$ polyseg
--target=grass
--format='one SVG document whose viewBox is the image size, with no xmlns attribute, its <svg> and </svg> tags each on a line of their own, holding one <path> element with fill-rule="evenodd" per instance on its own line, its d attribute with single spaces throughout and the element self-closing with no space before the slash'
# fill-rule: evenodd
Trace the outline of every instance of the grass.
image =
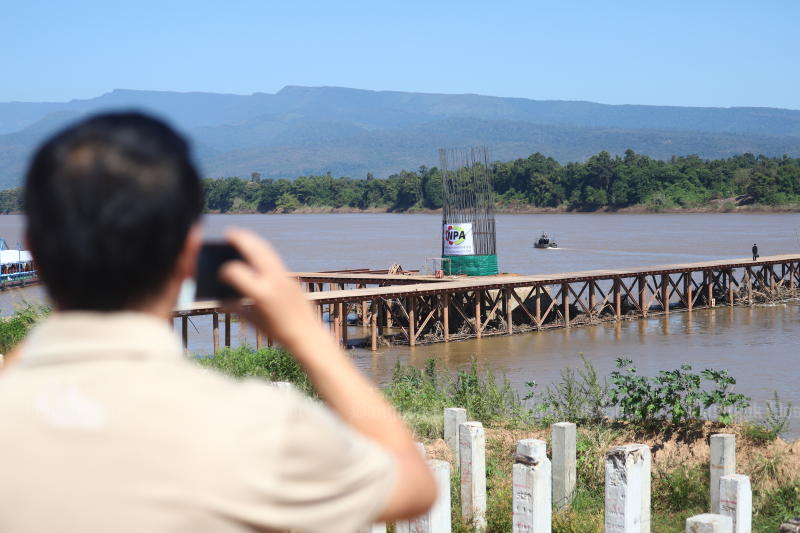
<svg viewBox="0 0 800 533">
<path fill-rule="evenodd" d="M 7 354 L 17 344 L 24 338 L 32 327 L 49 313 L 49 309 L 45 306 L 40 305 L 28 304 L 23 307 L 16 310 L 14 314 L 8 317 L 0 318 L 0 353 Z"/>
<path fill-rule="evenodd" d="M 549 441 L 555 398 L 570 399 L 570 406 L 561 406 L 583 415 L 577 433 L 577 490 L 572 504 L 553 513 L 553 529 L 555 533 L 603 531 L 604 487 L 604 462 L 606 450 L 624 442 L 645 442 L 653 449 L 652 494 L 652 532 L 683 532 L 686 518 L 708 511 L 708 435 L 720 430 L 720 423 L 688 421 L 692 428 L 670 426 L 669 420 L 658 432 L 629 423 L 622 423 L 597 416 L 597 408 L 605 401 L 597 393 L 587 399 L 585 391 L 598 391 L 602 382 L 589 365 L 574 373 L 566 372 L 563 379 L 577 379 L 585 394 L 573 393 L 574 383 L 557 384 L 541 397 L 550 405 L 529 405 L 514 392 L 507 380 L 479 370 L 476 364 L 454 374 L 437 369 L 434 361 L 428 361 L 423 369 L 397 364 L 384 393 L 413 429 L 417 438 L 425 443 L 430 457 L 453 461 L 452 455 L 442 441 L 442 412 L 445 407 L 465 407 L 471 420 L 481 421 L 486 428 L 487 508 L 487 533 L 511 531 L 512 507 L 511 472 L 516 441 L 523 438 L 538 438 Z M 739 471 L 750 475 L 754 494 L 754 531 L 774 531 L 785 520 L 800 513 L 800 466 L 790 462 L 786 444 L 778 439 L 776 428 L 783 429 L 779 416 L 768 425 L 729 426 L 724 429 L 739 434 Z M 219 369 L 236 377 L 259 377 L 272 380 L 291 381 L 301 389 L 313 394 L 313 389 L 300 368 L 288 354 L 272 349 L 258 351 L 241 349 L 224 351 L 216 357 L 197 360 L 201 364 Z M 459 473 L 454 467 L 451 483 L 453 531 L 457 533 L 472 532 L 474 528 L 460 519 Z M 762 428 L 765 438 L 751 438 L 754 428 Z"/>
<path fill-rule="evenodd" d="M 222 350 L 214 356 L 196 358 L 199 365 L 214 369 L 238 379 L 257 378 L 269 381 L 280 381 L 291 382 L 300 390 L 310 395 L 315 395 L 314 389 L 307 376 L 294 357 L 282 350 L 267 348 L 256 351 L 246 347 L 240 347 L 235 349 L 227 348 Z"/>
</svg>

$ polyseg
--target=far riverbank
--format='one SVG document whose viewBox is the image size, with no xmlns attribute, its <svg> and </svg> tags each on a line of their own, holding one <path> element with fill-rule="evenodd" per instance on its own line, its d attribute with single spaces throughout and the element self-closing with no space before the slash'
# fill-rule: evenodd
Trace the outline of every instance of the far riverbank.
<svg viewBox="0 0 800 533">
<path fill-rule="evenodd" d="M 800 213 L 800 204 L 787 204 L 774 206 L 761 204 L 749 205 L 733 205 L 719 200 L 710 205 L 692 207 L 655 208 L 645 205 L 639 205 L 618 209 L 610 209 L 606 207 L 595 210 L 576 210 L 567 206 L 553 207 L 540 207 L 524 204 L 498 204 L 495 208 L 496 214 L 573 214 L 577 215 L 598 214 L 696 214 L 700 213 L 713 214 L 754 214 L 777 213 Z M 264 214 L 423 214 L 442 214 L 442 209 L 411 208 L 404 210 L 399 210 L 389 207 L 373 207 L 364 209 L 351 207 L 315 206 L 302 206 L 291 209 L 277 209 L 265 212 L 249 209 L 239 209 L 222 212 L 218 210 L 207 210 L 207 214 L 245 215 Z"/>
</svg>

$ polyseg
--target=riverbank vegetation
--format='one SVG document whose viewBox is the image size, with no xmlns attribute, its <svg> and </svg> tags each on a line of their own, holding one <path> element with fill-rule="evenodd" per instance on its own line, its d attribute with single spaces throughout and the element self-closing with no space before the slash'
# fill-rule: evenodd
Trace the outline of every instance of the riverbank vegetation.
<svg viewBox="0 0 800 533">
<path fill-rule="evenodd" d="M 577 454 L 578 489 L 571 505 L 553 514 L 554 532 L 602 532 L 604 497 L 604 459 L 606 450 L 622 443 L 637 442 L 649 444 L 653 453 L 652 484 L 653 532 L 682 532 L 685 518 L 709 510 L 709 435 L 720 431 L 737 434 L 737 472 L 751 476 L 754 502 L 754 531 L 776 531 L 781 522 L 800 513 L 800 441 L 786 442 L 779 436 L 788 429 L 794 407 L 782 404 L 777 396 L 765 415 L 745 423 L 733 423 L 734 413 L 748 406 L 749 399 L 731 390 L 736 381 L 723 370 L 694 371 L 688 366 L 660 372 L 654 376 L 641 376 L 629 359 L 620 359 L 614 372 L 606 378 L 602 378 L 586 358 L 579 368 L 564 368 L 560 380 L 542 390 L 530 381 L 528 396 L 518 396 L 507 380 L 473 366 L 452 374 L 438 368 L 432 359 L 421 369 L 398 364 L 391 379 L 383 388 L 385 395 L 411 426 L 419 440 L 425 444 L 429 457 L 455 462 L 443 438 L 443 407 L 466 407 L 469 419 L 481 421 L 486 429 L 488 514 L 488 532 L 511 531 L 511 473 L 516 442 L 524 438 L 550 439 L 550 425 L 565 418 L 578 423 Z M 197 359 L 200 364 L 242 377 L 294 382 L 302 390 L 314 396 L 313 390 L 296 361 L 281 350 L 240 348 L 222 351 L 218 356 Z M 469 525 L 459 521 L 460 510 L 457 470 L 452 471 L 453 531 L 471 532 Z"/>
<path fill-rule="evenodd" d="M 603 151 L 583 161 L 563 165 L 552 158 L 539 153 L 511 161 L 493 163 L 497 208 L 503 212 L 566 211 L 586 212 L 603 211 L 629 212 L 775 210 L 800 210 L 800 158 L 785 157 L 773 158 L 746 153 L 725 159 L 707 160 L 695 156 L 675 157 L 665 162 L 627 150 L 623 156 L 613 156 Z M 423 167 L 413 171 L 402 171 L 385 178 L 375 178 L 368 174 L 365 179 L 327 175 L 298 177 L 294 179 L 263 179 L 255 172 L 251 176 L 203 180 L 205 208 L 208 213 L 268 213 L 366 211 L 411 212 L 436 210 L 441 207 L 441 177 L 438 168 Z M 0 212 L 6 213 L 23 211 L 21 189 L 0 191 Z"/>
<path fill-rule="evenodd" d="M 0 317 L 0 354 L 6 354 L 23 339 L 34 325 L 41 320 L 49 313 L 49 309 L 45 305 L 28 304 L 19 308 L 11 315 L 7 317 Z"/>
<path fill-rule="evenodd" d="M 703 160 L 696 156 L 676 157 L 668 161 L 660 161 L 628 150 L 622 158 L 603 151 L 580 163 L 560 164 L 554 159 L 536 152 L 527 158 L 493 164 L 494 184 L 498 209 L 512 211 L 543 209 L 566 211 L 628 210 L 661 211 L 677 209 L 731 211 L 747 206 L 766 208 L 800 206 L 800 158 L 771 158 L 746 154 L 719 160 Z M 441 205 L 441 177 L 438 169 L 422 167 L 415 171 L 404 171 L 379 180 L 368 175 L 366 179 L 336 178 L 330 175 L 300 177 L 293 180 L 260 180 L 256 174 L 249 180 L 234 178 L 204 180 L 206 209 L 215 212 L 292 212 L 310 208 L 381 210 L 396 212 L 439 209 Z"/>
</svg>

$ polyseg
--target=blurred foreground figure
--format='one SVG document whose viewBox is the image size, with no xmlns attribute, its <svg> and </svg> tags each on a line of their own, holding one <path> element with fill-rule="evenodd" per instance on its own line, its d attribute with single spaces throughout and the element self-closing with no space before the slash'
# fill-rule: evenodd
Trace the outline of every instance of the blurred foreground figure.
<svg viewBox="0 0 800 533">
<path fill-rule="evenodd" d="M 187 359 L 169 324 L 182 281 L 193 275 L 200 244 L 201 186 L 185 141 L 163 123 L 141 114 L 97 115 L 57 135 L 37 150 L 26 177 L 27 240 L 56 311 L 33 331 L 0 377 L 0 531 L 37 532 L 217 532 L 293 530 L 315 532 L 352 532 L 366 523 L 414 516 L 428 509 L 435 496 L 434 481 L 409 432 L 380 394 L 359 374 L 315 317 L 298 284 L 288 276 L 279 258 L 264 241 L 249 232 L 233 231 L 227 236 L 246 261 L 224 264 L 221 277 L 255 302 L 253 308 L 236 310 L 282 344 L 306 370 L 326 405 L 317 405 L 295 393 L 277 390 L 261 382 L 238 382 L 203 370 Z"/>
</svg>

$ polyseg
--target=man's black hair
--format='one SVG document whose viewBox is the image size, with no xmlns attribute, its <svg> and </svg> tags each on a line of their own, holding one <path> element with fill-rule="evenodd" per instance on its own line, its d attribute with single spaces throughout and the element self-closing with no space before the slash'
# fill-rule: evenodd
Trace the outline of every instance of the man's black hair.
<svg viewBox="0 0 800 533">
<path fill-rule="evenodd" d="M 36 151 L 27 173 L 25 187 L 25 205 L 29 245 L 41 277 L 57 307 L 64 310 L 89 310 L 106 311 L 136 308 L 161 290 L 174 270 L 189 230 L 199 217 L 202 205 L 201 184 L 186 141 L 164 122 L 139 113 L 111 113 L 93 116 L 55 135 Z"/>
</svg>

